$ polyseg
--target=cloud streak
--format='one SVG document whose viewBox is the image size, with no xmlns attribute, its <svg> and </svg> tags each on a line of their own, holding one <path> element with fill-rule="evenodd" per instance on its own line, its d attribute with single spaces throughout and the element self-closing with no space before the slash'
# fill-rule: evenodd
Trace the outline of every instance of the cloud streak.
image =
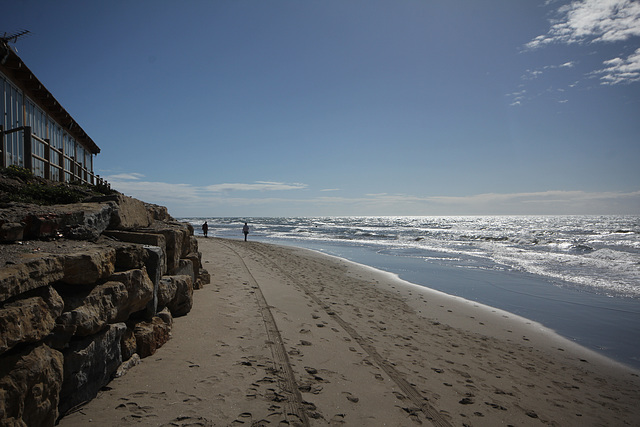
<svg viewBox="0 0 640 427">
<path fill-rule="evenodd" d="M 291 184 L 267 181 L 244 184 L 216 184 L 208 186 L 142 181 L 139 174 L 119 174 L 107 177 L 116 190 L 144 201 L 166 206 L 171 214 L 177 217 L 208 216 L 276 216 L 367 215 L 470 215 L 515 214 L 630 214 L 640 212 L 640 191 L 626 192 L 551 191 L 520 193 L 489 193 L 461 196 L 424 196 L 407 194 L 374 193 L 357 196 L 329 196 L 325 188 L 312 192 L 308 185 L 299 183 Z M 287 197 L 271 197 L 281 191 L 287 192 Z"/>
<path fill-rule="evenodd" d="M 276 191 L 299 190 L 306 189 L 308 185 L 300 183 L 285 183 L 277 182 L 259 181 L 254 183 L 227 183 L 210 185 L 202 188 L 205 190 L 216 193 L 234 191 Z"/>
<path fill-rule="evenodd" d="M 603 64 L 605 68 L 596 71 L 592 74 L 602 74 L 601 79 L 601 83 L 605 85 L 614 85 L 624 83 L 640 82 L 640 47 L 626 59 L 624 59 L 618 57 L 604 62 Z"/>
</svg>

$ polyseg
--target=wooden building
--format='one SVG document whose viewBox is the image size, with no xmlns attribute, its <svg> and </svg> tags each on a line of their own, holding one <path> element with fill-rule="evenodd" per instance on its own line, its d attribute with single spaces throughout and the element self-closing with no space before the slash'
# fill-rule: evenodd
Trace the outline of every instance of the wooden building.
<svg viewBox="0 0 640 427">
<path fill-rule="evenodd" d="M 37 78 L 14 51 L 9 47 L 7 38 L 0 38 L 0 111 L 1 167 L 13 165 L 28 168 L 37 176 L 51 180 L 65 182 L 78 181 L 91 184 L 104 184 L 104 181 L 93 173 L 93 158 L 101 151 L 97 145 Z"/>
</svg>

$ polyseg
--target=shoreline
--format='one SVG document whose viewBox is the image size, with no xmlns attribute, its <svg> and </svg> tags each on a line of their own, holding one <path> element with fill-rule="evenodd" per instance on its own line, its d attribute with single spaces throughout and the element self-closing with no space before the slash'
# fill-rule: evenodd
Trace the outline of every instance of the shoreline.
<svg viewBox="0 0 640 427">
<path fill-rule="evenodd" d="M 339 262 L 351 263 L 356 271 L 359 269 L 370 270 L 373 275 L 388 276 L 388 282 L 398 284 L 396 291 L 404 298 L 405 302 L 425 318 L 429 318 L 428 314 L 422 312 L 420 302 L 415 300 L 413 293 L 418 294 L 422 293 L 439 302 L 455 308 L 463 313 L 461 316 L 455 316 L 452 309 L 446 320 L 449 325 L 457 328 L 474 329 L 473 322 L 484 323 L 490 322 L 492 326 L 500 329 L 492 329 L 492 335 L 505 339 L 512 339 L 515 330 L 535 337 L 536 341 L 532 341 L 532 344 L 547 345 L 551 342 L 566 349 L 571 348 L 573 352 L 578 353 L 604 364 L 631 371 L 640 374 L 640 369 L 628 365 L 582 345 L 562 335 L 541 323 L 505 310 L 444 292 L 400 278 L 398 274 L 390 272 L 316 250 L 296 247 L 298 249 L 317 253 L 321 255 L 334 258 Z M 468 320 L 475 318 L 474 322 Z M 373 285 L 380 286 L 377 282 Z"/>
<path fill-rule="evenodd" d="M 284 241 L 261 239 L 263 243 L 274 244 L 292 248 L 301 248 L 344 259 L 391 275 L 410 284 L 506 312 L 511 316 L 516 316 L 541 325 L 569 342 L 635 370 L 640 370 L 640 353 L 634 344 L 640 331 L 640 315 L 638 301 L 629 299 L 611 298 L 556 285 L 543 276 L 525 272 L 463 269 L 421 262 L 416 258 L 380 254 L 374 248 L 365 246 L 345 246 L 338 244 L 307 244 L 303 241 Z"/>
<path fill-rule="evenodd" d="M 417 423 L 440 425 L 520 425 L 631 424 L 640 417 L 637 401 L 640 379 L 637 372 L 548 338 L 550 331 L 499 311 L 396 279 L 391 274 L 311 250 L 235 240 L 198 238 L 204 266 L 211 272 L 211 284 L 196 292 L 192 313 L 174 321 L 173 338 L 155 354 L 113 382 L 96 399 L 61 420 L 60 426 L 81 426 L 92 420 L 104 425 L 125 425 L 131 421 L 143 425 L 234 425 L 239 423 L 270 425 L 287 422 L 291 425 L 410 425 Z"/>
</svg>

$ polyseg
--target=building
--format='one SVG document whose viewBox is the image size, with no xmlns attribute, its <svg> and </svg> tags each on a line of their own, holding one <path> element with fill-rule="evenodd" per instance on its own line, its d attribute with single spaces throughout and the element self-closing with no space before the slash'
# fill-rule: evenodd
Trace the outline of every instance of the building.
<svg viewBox="0 0 640 427">
<path fill-rule="evenodd" d="M 101 150 L 9 46 L 7 37 L 0 37 L 0 115 L 1 167 L 16 165 L 30 169 L 34 175 L 54 181 L 68 182 L 77 181 L 97 185 L 105 182 L 93 173 L 93 160 Z"/>
</svg>

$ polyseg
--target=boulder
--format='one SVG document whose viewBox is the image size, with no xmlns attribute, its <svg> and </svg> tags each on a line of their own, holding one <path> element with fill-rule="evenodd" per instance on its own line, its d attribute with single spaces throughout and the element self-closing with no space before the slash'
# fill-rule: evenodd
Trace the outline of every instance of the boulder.
<svg viewBox="0 0 640 427">
<path fill-rule="evenodd" d="M 95 247 L 82 252 L 66 255 L 64 258 L 64 275 L 62 279 L 66 284 L 81 285 L 86 285 L 93 284 L 99 281 L 107 278 L 114 273 L 115 269 L 116 253 L 115 249 L 107 247 Z"/>
<path fill-rule="evenodd" d="M 59 325 L 68 329 L 75 328 L 75 336 L 86 336 L 97 333 L 111 323 L 126 321 L 132 313 L 145 309 L 148 303 L 153 297 L 153 286 L 144 269 L 130 270 L 126 272 L 116 273 L 110 277 L 109 281 L 96 286 L 85 296 L 77 296 L 71 295 L 66 297 L 66 305 L 73 308 L 61 315 L 58 321 Z"/>
<path fill-rule="evenodd" d="M 158 298 L 157 305 L 157 309 L 163 309 L 175 298 L 177 290 L 177 286 L 175 276 L 163 276 L 159 282 L 157 298 Z"/>
<path fill-rule="evenodd" d="M 171 314 L 175 317 L 183 316 L 189 313 L 193 305 L 193 283 L 190 276 L 183 275 L 181 276 L 172 276 L 174 279 L 177 286 L 175 297 L 167 304 L 167 308 L 171 311 Z"/>
<path fill-rule="evenodd" d="M 110 242 L 108 245 L 116 250 L 116 256 L 115 267 L 116 271 L 123 271 L 135 269 L 139 269 L 146 265 L 148 255 L 148 251 L 143 246 L 139 244 L 120 242 Z"/>
<path fill-rule="evenodd" d="M 15 241 L 22 240 L 24 236 L 24 224 L 20 223 L 12 222 L 4 223 L 0 226 L 0 241 L 5 242 L 11 242 Z"/>
<path fill-rule="evenodd" d="M 106 230 L 103 234 L 106 236 L 116 239 L 122 242 L 126 242 L 133 243 L 160 248 L 162 260 L 161 261 L 162 269 L 161 276 L 167 272 L 166 265 L 167 258 L 166 253 L 167 247 L 166 240 L 163 234 L 150 232 L 146 233 L 142 232 L 125 231 L 119 230 Z"/>
<path fill-rule="evenodd" d="M 130 229 L 140 227 L 148 227 L 151 221 L 149 213 L 145 205 L 142 201 L 120 194 L 114 194 L 110 195 L 94 197 L 89 200 L 103 203 L 110 202 L 114 208 L 112 212 L 111 219 L 108 229 Z"/>
<path fill-rule="evenodd" d="M 0 359 L 0 426 L 54 426 L 58 416 L 59 395 L 62 387 L 63 377 L 63 357 L 61 353 L 42 344 L 25 349 L 19 353 L 4 357 Z"/>
<path fill-rule="evenodd" d="M 166 221 L 164 222 L 175 221 L 168 212 L 168 210 L 166 207 L 153 204 L 145 203 L 148 212 L 151 219 L 157 221 Z"/>
<path fill-rule="evenodd" d="M 201 265 L 201 255 L 199 252 L 195 251 L 196 252 L 190 252 L 183 258 L 191 261 L 193 266 L 193 270 L 196 272 L 200 269 Z"/>
<path fill-rule="evenodd" d="M 64 257 L 51 255 L 29 260 L 24 263 L 6 266 L 0 269 L 0 304 L 10 298 L 35 289 L 46 286 L 53 282 L 61 279 L 64 275 Z"/>
<path fill-rule="evenodd" d="M 180 259 L 178 263 L 178 267 L 174 271 L 174 275 L 178 276 L 181 275 L 185 275 L 190 276 L 193 282 L 195 279 L 195 269 L 193 264 L 191 260 L 186 258 L 184 259 Z"/>
<path fill-rule="evenodd" d="M 128 294 L 127 304 L 123 309 L 121 315 L 127 316 L 138 311 L 145 309 L 149 301 L 153 300 L 154 290 L 154 285 L 148 275 L 145 266 L 140 269 L 135 269 L 113 274 L 109 280 L 118 281 L 125 284 Z"/>
<path fill-rule="evenodd" d="M 180 259 L 185 257 L 189 252 L 190 247 L 189 228 L 186 223 L 173 222 L 169 223 L 163 223 L 155 222 L 152 227 L 141 229 L 137 229 L 135 232 L 155 235 L 159 234 L 164 236 L 166 244 L 167 270 L 168 274 L 174 274 L 175 269 L 178 267 Z"/>
<path fill-rule="evenodd" d="M 160 279 L 166 270 L 165 257 L 165 253 L 161 247 L 144 245 L 144 249 L 147 251 L 146 270 L 153 284 L 153 299 L 147 304 L 146 311 L 147 318 L 151 318 L 156 314 L 158 306 L 158 292 Z"/>
<path fill-rule="evenodd" d="M 105 229 L 109 226 L 113 212 L 113 208 L 111 204 L 91 203 L 77 203 L 69 205 L 61 205 L 57 210 L 63 212 L 61 220 L 61 229 L 62 235 L 70 239 L 95 241 Z M 44 237 L 40 233 L 39 238 Z"/>
<path fill-rule="evenodd" d="M 105 386 L 112 378 L 118 367 L 122 362 L 122 358 L 120 345 L 121 339 L 127 328 L 124 323 L 118 323 L 109 326 L 104 332 L 70 343 L 68 348 L 63 351 L 64 357 L 64 378 L 60 395 L 59 410 L 62 416 L 70 409 L 79 404 L 93 399 L 101 388 Z"/>
<path fill-rule="evenodd" d="M 136 324 L 134 328 L 134 332 L 136 339 L 138 355 L 142 358 L 147 357 L 155 353 L 155 351 L 170 339 L 171 326 L 166 323 L 162 318 L 155 316 L 149 322 L 143 321 Z"/>
<path fill-rule="evenodd" d="M 30 207 L 28 211 L 22 211 L 20 221 L 24 226 L 24 239 L 40 239 L 63 236 L 75 240 L 86 240 L 95 241 L 110 223 L 113 209 L 113 205 L 100 203 L 74 203 L 76 204 L 55 205 L 43 207 L 37 206 Z"/>
<path fill-rule="evenodd" d="M 193 303 L 193 284 L 191 276 L 181 275 L 179 276 L 164 276 L 160 282 L 158 296 L 158 307 L 161 308 L 167 307 L 170 311 L 174 318 L 185 315 L 191 310 Z"/>
<path fill-rule="evenodd" d="M 133 330 L 128 328 L 121 338 L 121 346 L 122 360 L 127 360 L 131 358 L 135 353 L 136 355 L 137 347 L 136 338 Z"/>
<path fill-rule="evenodd" d="M 63 300 L 53 288 L 49 286 L 37 290 L 38 295 L 8 303 L 0 308 L 0 344 L 0 355 L 18 344 L 36 342 L 48 335 L 54 328 L 56 319 L 62 312 L 64 305 Z"/>
<path fill-rule="evenodd" d="M 203 285 L 210 284 L 210 276 L 209 271 L 203 268 L 200 268 L 199 273 L 198 271 L 198 276 L 201 281 Z"/>
</svg>

